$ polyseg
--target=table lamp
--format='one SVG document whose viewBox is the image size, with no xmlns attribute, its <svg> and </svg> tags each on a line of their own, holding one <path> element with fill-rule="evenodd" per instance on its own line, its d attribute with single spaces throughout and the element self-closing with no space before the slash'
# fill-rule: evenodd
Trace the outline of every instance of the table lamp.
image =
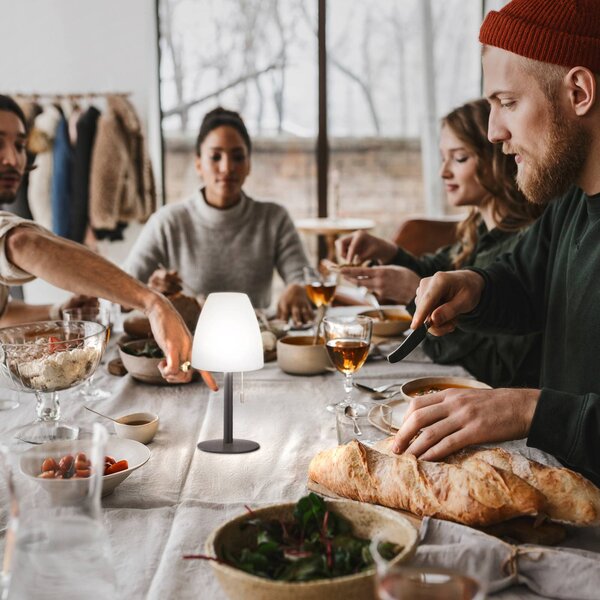
<svg viewBox="0 0 600 600">
<path fill-rule="evenodd" d="M 243 293 L 224 292 L 210 294 L 203 307 L 194 334 L 191 363 L 197 369 L 224 373 L 224 431 L 223 438 L 198 442 L 198 448 L 206 452 L 217 453 L 245 453 L 257 450 L 261 446 L 253 441 L 233 438 L 233 372 L 251 371 L 260 369 L 264 366 L 262 339 L 256 315 L 248 296 Z"/>
</svg>

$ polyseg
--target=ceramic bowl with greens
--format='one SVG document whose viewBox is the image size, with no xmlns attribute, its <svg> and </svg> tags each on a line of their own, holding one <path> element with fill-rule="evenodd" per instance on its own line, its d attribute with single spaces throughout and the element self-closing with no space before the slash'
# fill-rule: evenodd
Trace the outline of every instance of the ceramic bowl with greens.
<svg viewBox="0 0 600 600">
<path fill-rule="evenodd" d="M 162 350 L 153 339 L 144 339 L 125 342 L 119 345 L 119 354 L 124 366 L 130 375 L 134 378 L 145 383 L 158 384 L 165 384 L 166 380 L 162 376 L 157 366 L 164 357 Z"/>
<path fill-rule="evenodd" d="M 353 501 L 325 500 L 312 493 L 295 503 L 281 504 L 254 510 L 229 521 L 215 530 L 206 542 L 206 555 L 215 559 L 211 564 L 220 583 L 228 597 L 234 600 L 328 600 L 332 598 L 343 598 L 347 600 L 370 600 L 375 598 L 374 576 L 375 570 L 369 549 L 370 540 L 377 535 L 383 538 L 378 550 L 394 564 L 408 560 L 414 553 L 417 542 L 417 532 L 404 516 L 389 509 Z"/>
</svg>

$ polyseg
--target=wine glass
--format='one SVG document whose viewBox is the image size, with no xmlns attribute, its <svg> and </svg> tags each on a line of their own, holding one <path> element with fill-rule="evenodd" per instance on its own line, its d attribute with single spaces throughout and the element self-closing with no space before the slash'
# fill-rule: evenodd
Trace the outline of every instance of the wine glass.
<svg viewBox="0 0 600 600">
<path fill-rule="evenodd" d="M 44 321 L 0 329 L 0 374 L 19 391 L 35 393 L 37 420 L 17 430 L 16 437 L 25 442 L 37 444 L 59 439 L 74 439 L 79 435 L 78 427 L 60 421 L 60 404 L 57 392 L 74 387 L 85 381 L 96 369 L 105 350 L 107 338 L 106 327 L 99 323 L 83 321 Z"/>
<path fill-rule="evenodd" d="M 95 307 L 81 307 L 65 309 L 62 310 L 63 318 L 67 321 L 82 321 L 95 322 L 106 326 L 106 335 L 107 345 L 110 338 L 111 324 L 109 307 L 103 306 L 97 306 Z M 102 400 L 111 396 L 110 392 L 98 386 L 94 381 L 95 373 L 93 373 L 78 390 L 79 394 L 87 401 L 94 400 Z"/>
<path fill-rule="evenodd" d="M 382 534 L 378 534 L 373 537 L 370 546 L 370 552 L 376 567 L 376 587 L 378 600 L 485 600 L 485 590 L 483 585 L 473 577 L 452 570 L 433 567 L 415 567 L 392 561 L 384 557 L 385 542 Z"/>
<path fill-rule="evenodd" d="M 366 414 L 367 408 L 363 403 L 352 402 L 353 374 L 361 368 L 368 356 L 372 333 L 373 320 L 369 317 L 359 315 L 352 317 L 325 317 L 323 321 L 325 334 L 326 348 L 331 361 L 338 371 L 345 375 L 344 383 L 345 397 L 342 402 L 329 404 L 326 408 L 333 412 L 337 409 L 342 409 L 348 406 L 352 407 L 355 416 Z"/>
<path fill-rule="evenodd" d="M 317 316 L 315 322 L 315 339 L 318 340 L 320 326 L 327 309 L 334 297 L 336 288 L 338 281 L 338 272 L 323 267 L 319 270 L 309 267 L 304 267 L 303 272 L 305 287 L 308 298 L 317 309 Z"/>
</svg>

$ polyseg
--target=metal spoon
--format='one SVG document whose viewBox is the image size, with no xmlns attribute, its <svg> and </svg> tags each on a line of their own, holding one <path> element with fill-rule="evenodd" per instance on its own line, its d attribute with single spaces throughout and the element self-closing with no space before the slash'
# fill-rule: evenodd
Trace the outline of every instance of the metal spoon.
<svg viewBox="0 0 600 600">
<path fill-rule="evenodd" d="M 347 405 L 344 410 L 344 415 L 352 420 L 353 424 L 353 430 L 355 435 L 362 435 L 362 432 L 359 427 L 357 421 L 357 413 L 351 405 Z"/>
<path fill-rule="evenodd" d="M 112 421 L 116 423 L 121 423 L 119 421 L 113 418 L 103 414 L 85 405 L 84 404 L 84 408 L 91 412 L 92 412 L 102 417 Z"/>
</svg>

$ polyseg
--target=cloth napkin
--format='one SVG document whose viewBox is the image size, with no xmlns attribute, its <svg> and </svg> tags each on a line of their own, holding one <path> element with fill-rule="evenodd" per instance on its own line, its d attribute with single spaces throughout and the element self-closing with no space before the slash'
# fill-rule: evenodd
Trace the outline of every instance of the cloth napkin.
<svg viewBox="0 0 600 600">
<path fill-rule="evenodd" d="M 497 538 L 463 525 L 431 518 L 424 518 L 420 530 L 420 544 L 411 565 L 422 567 L 441 567 L 458 571 L 478 579 L 486 588 L 488 593 L 493 593 L 517 584 L 524 584 L 532 591 L 543 596 L 567 600 L 597 600 L 600 596 L 600 553 L 568 548 L 552 548 L 527 544 L 512 545 Z"/>
</svg>

